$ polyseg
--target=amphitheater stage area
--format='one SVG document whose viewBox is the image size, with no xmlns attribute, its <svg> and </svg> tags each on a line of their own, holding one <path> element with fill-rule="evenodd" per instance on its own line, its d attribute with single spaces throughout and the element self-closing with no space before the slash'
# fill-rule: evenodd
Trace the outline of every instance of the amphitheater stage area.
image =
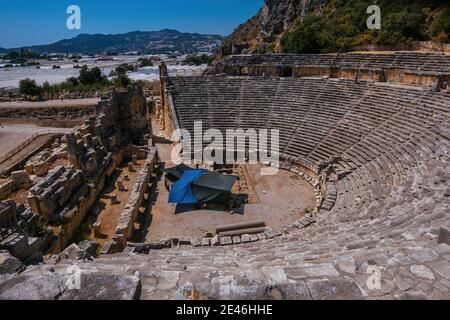
<svg viewBox="0 0 450 320">
<path fill-rule="evenodd" d="M 147 242 L 153 242 L 175 237 L 184 238 L 202 238 L 208 233 L 214 233 L 216 228 L 224 225 L 262 220 L 270 227 L 276 230 L 280 230 L 293 224 L 308 212 L 313 211 L 316 200 L 313 187 L 297 175 L 285 170 L 279 170 L 277 174 L 272 176 L 262 176 L 260 172 L 261 165 L 247 165 L 236 167 L 233 173 L 240 178 L 233 187 L 233 194 L 248 195 L 248 202 L 237 209 L 233 207 L 231 211 L 220 206 L 207 206 L 200 209 L 192 205 L 177 205 L 168 203 L 169 193 L 164 184 L 164 176 L 160 176 L 152 196 L 154 201 L 152 205 L 149 226 L 145 240 Z M 166 168 L 173 166 L 170 157 L 172 144 L 157 144 L 158 154 Z"/>
</svg>

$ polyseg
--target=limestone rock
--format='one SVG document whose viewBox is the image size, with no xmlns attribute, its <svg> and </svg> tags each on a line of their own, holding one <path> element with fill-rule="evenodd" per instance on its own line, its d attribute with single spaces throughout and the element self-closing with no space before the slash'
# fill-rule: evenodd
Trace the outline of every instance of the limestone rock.
<svg viewBox="0 0 450 320">
<path fill-rule="evenodd" d="M 358 286 L 354 281 L 343 279 L 327 280 L 329 279 L 321 279 L 317 280 L 311 280 L 307 282 L 309 290 L 313 299 L 316 300 L 363 300 L 364 298 L 363 294 Z"/>
<path fill-rule="evenodd" d="M 83 241 L 78 244 L 78 246 L 79 248 L 87 253 L 92 256 L 95 256 L 97 251 L 100 246 L 100 245 L 98 242 L 94 241 Z"/>
<path fill-rule="evenodd" d="M 0 251 L 0 274 L 10 274 L 19 273 L 25 269 L 25 265 L 19 260 L 11 255 L 8 251 L 2 251 L 4 250 Z"/>
<path fill-rule="evenodd" d="M 138 300 L 140 295 L 141 287 L 141 283 L 138 275 L 121 277 L 120 276 L 103 274 L 87 274 L 81 276 L 81 283 L 80 290 L 65 290 L 59 299 L 62 300 Z"/>
<path fill-rule="evenodd" d="M 24 276 L 19 276 L 11 278 L 4 282 L 0 287 L 0 300 L 55 300 L 61 295 L 62 291 L 66 286 L 67 279 L 62 276 L 54 274 L 47 274 L 45 275 L 32 277 Z"/>
<path fill-rule="evenodd" d="M 434 276 L 432 271 L 428 268 L 426 266 L 420 265 L 414 265 L 410 267 L 410 271 L 417 276 L 421 278 L 430 280 L 434 280 Z"/>
<path fill-rule="evenodd" d="M 127 276 L 121 276 L 98 273 L 94 274 L 90 273 L 82 273 L 80 279 L 80 288 L 69 286 L 71 279 L 67 275 L 52 273 L 47 273 L 39 276 L 22 276 L 10 277 L 0 282 L 0 300 L 129 300 L 138 299 L 140 295 L 141 285 L 139 275 Z"/>
<path fill-rule="evenodd" d="M 87 252 L 75 244 L 71 244 L 70 246 L 66 248 L 63 252 L 66 258 L 73 260 L 78 260 L 91 259 L 91 255 Z M 86 246 L 84 245 L 83 245 L 84 247 Z"/>
</svg>

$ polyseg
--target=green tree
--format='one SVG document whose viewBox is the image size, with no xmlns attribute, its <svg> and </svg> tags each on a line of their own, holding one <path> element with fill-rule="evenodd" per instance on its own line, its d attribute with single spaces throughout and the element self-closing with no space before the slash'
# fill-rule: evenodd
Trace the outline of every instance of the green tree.
<svg viewBox="0 0 450 320">
<path fill-rule="evenodd" d="M 450 5 L 448 0 L 379 0 L 375 3 L 380 6 L 382 13 L 382 30 L 368 30 L 366 23 L 368 16 L 366 10 L 368 6 L 374 4 L 374 0 L 331 0 L 318 12 L 313 12 L 298 24 L 292 31 L 285 34 L 282 39 L 281 44 L 283 52 L 290 53 L 324 53 L 328 52 L 349 51 L 360 45 L 374 44 L 389 47 L 393 49 L 409 45 L 414 41 L 436 40 L 443 42 L 449 42 L 450 32 Z"/>
<path fill-rule="evenodd" d="M 34 80 L 27 78 L 22 80 L 19 83 L 19 92 L 22 94 L 32 96 L 37 96 L 41 94 L 42 92 L 42 88 L 38 86 Z"/>
<path fill-rule="evenodd" d="M 193 65 L 198 66 L 204 64 L 209 64 L 213 61 L 214 57 L 215 56 L 210 56 L 206 54 L 201 54 L 203 55 L 190 55 L 186 57 L 185 62 L 185 63 L 189 65 Z"/>
<path fill-rule="evenodd" d="M 114 79 L 114 83 L 116 87 L 121 88 L 127 87 L 127 86 L 131 85 L 132 81 L 131 80 L 127 75 L 123 73 L 119 73 Z"/>
<path fill-rule="evenodd" d="M 83 65 L 79 72 L 79 81 L 83 84 L 88 84 L 92 83 L 92 79 L 91 74 L 89 71 L 89 67 L 88 69 L 87 65 Z"/>
<path fill-rule="evenodd" d="M 434 39 L 441 42 L 450 42 L 450 7 L 448 7 L 444 10 L 443 10 L 441 14 L 436 18 L 431 27 L 431 32 Z"/>
<path fill-rule="evenodd" d="M 394 45 L 400 43 L 408 43 L 413 40 L 424 40 L 423 17 L 421 14 L 408 12 L 405 8 L 403 11 L 387 14 L 383 20 L 382 28 L 379 34 L 378 43 L 385 45 Z"/>
<path fill-rule="evenodd" d="M 20 57 L 20 53 L 16 51 L 11 51 L 6 54 L 5 59 L 9 60 L 13 60 L 21 58 Z"/>
<path fill-rule="evenodd" d="M 288 52 L 301 54 L 306 53 L 321 53 L 321 48 L 320 31 L 324 28 L 321 18 L 310 16 L 295 30 L 287 35 L 282 41 L 282 45 L 283 51 Z"/>
<path fill-rule="evenodd" d="M 52 90 L 51 91 L 51 86 L 48 81 L 45 81 L 42 86 L 43 93 L 44 92 L 51 92 Z"/>
<path fill-rule="evenodd" d="M 126 74 L 127 72 L 131 72 L 135 71 L 135 69 L 133 65 L 130 65 L 126 63 L 120 64 L 122 65 L 117 66 L 115 70 L 116 74 Z"/>
<path fill-rule="evenodd" d="M 103 81 L 105 79 L 104 78 L 101 71 L 98 67 L 95 67 L 90 70 L 89 69 L 86 65 L 83 65 L 83 66 L 80 70 L 78 79 L 81 84 L 86 85 L 92 85 Z"/>
<path fill-rule="evenodd" d="M 140 67 L 146 67 L 153 66 L 153 64 L 151 60 L 152 59 L 145 58 L 141 58 L 140 57 L 139 62 Z"/>
</svg>

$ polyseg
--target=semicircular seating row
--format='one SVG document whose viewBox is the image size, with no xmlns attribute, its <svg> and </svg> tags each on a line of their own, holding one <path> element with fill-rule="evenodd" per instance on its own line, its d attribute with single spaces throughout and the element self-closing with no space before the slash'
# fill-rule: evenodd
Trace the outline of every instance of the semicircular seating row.
<svg viewBox="0 0 450 320">
<path fill-rule="evenodd" d="M 338 222 L 353 223 L 359 220 L 396 219 L 395 213 L 407 211 L 411 215 L 427 215 L 434 211 L 439 218 L 448 200 L 450 170 L 449 166 L 450 110 L 450 95 L 436 92 L 428 92 L 415 88 L 392 86 L 387 84 L 334 79 L 304 78 L 293 79 L 277 78 L 202 76 L 204 77 L 172 78 L 170 89 L 180 126 L 192 131 L 194 121 L 203 120 L 203 129 L 214 128 L 222 130 L 239 128 L 280 129 L 280 148 L 283 154 L 308 160 L 313 163 L 327 162 L 331 157 L 339 156 L 342 160 L 335 165 L 337 170 L 350 172 L 336 183 L 338 195 L 334 210 L 322 220 L 321 226 Z M 416 205 L 416 201 L 426 203 L 425 199 L 433 199 L 433 205 Z"/>
<path fill-rule="evenodd" d="M 337 67 L 355 69 L 365 68 L 372 69 L 388 69 L 406 70 L 437 75 L 450 72 L 450 56 L 439 53 L 411 52 L 396 52 L 391 54 L 375 54 L 355 53 L 333 54 L 266 54 L 244 55 L 233 55 L 226 57 L 218 62 L 219 69 L 214 72 L 220 72 L 220 66 L 240 67 L 245 66 L 308 66 Z"/>
</svg>

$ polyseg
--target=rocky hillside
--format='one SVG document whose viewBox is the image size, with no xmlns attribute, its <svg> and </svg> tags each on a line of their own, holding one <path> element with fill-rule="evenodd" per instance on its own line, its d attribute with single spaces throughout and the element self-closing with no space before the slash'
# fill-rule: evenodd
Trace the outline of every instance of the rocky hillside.
<svg viewBox="0 0 450 320">
<path fill-rule="evenodd" d="M 90 35 L 88 34 L 82 34 L 74 38 L 62 40 L 52 44 L 26 47 L 24 49 L 30 49 L 35 52 L 44 53 L 90 53 L 97 54 L 109 52 L 125 52 L 136 51 L 140 53 L 156 54 L 165 53 L 171 53 L 177 51 L 187 53 L 195 53 L 201 51 L 213 51 L 220 47 L 224 39 L 219 35 L 205 35 L 194 33 L 182 33 L 176 30 L 164 29 L 166 30 L 147 32 L 138 31 L 122 34 L 107 35 L 99 34 Z M 18 48 L 13 50 L 19 50 L 22 48 Z"/>
<path fill-rule="evenodd" d="M 450 38 L 450 5 L 448 0 L 266 0 L 263 8 L 252 18 L 238 27 L 226 41 L 221 51 L 225 55 L 235 53 L 254 53 L 277 52 L 302 53 L 318 53 L 344 51 L 365 47 L 382 48 L 409 47 L 415 41 L 434 41 L 448 43 Z M 382 30 L 368 30 L 366 23 L 369 16 L 366 12 L 367 8 L 374 4 L 379 4 L 382 14 Z"/>
</svg>

